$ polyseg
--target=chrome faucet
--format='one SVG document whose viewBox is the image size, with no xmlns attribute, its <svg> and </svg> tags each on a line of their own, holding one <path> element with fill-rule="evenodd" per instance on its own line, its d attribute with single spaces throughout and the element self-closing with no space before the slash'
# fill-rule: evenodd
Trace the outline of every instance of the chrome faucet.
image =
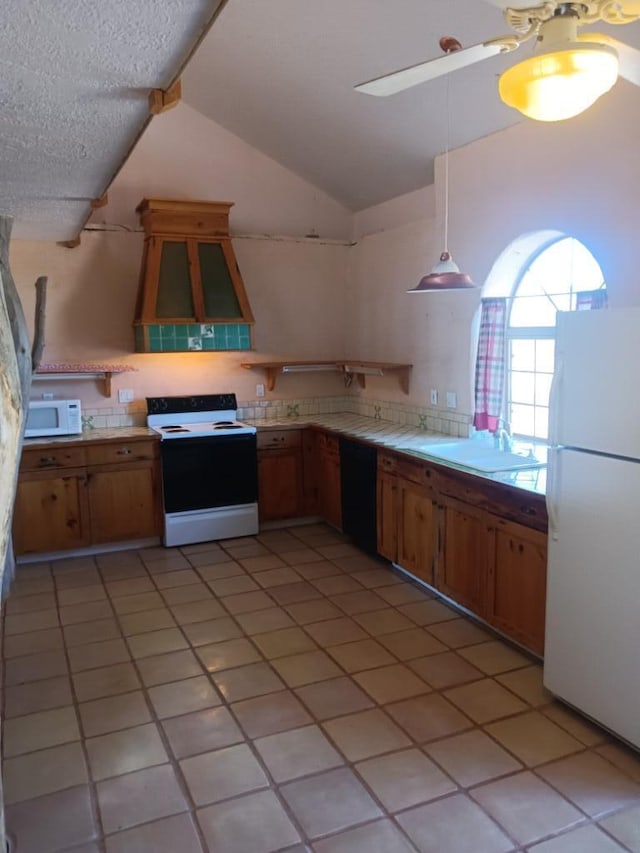
<svg viewBox="0 0 640 853">
<path fill-rule="evenodd" d="M 512 452 L 513 441 L 507 426 L 503 425 L 494 433 L 494 445 L 496 449 L 506 452 Z"/>
</svg>

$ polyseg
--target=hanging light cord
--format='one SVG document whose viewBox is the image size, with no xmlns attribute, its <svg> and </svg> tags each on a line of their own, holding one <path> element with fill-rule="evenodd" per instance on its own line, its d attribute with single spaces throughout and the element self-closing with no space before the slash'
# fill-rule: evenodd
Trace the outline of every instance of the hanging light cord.
<svg viewBox="0 0 640 853">
<path fill-rule="evenodd" d="M 449 146 L 450 126 L 449 103 L 450 105 L 449 92 L 450 83 L 449 74 L 446 77 L 445 103 L 446 115 L 446 133 L 445 156 L 445 181 L 444 226 L 444 251 L 449 255 L 448 234 L 449 206 Z"/>
</svg>

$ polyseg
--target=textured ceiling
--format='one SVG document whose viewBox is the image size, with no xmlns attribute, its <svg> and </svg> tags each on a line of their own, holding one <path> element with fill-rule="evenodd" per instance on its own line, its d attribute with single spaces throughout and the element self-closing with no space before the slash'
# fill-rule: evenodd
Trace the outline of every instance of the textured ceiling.
<svg viewBox="0 0 640 853">
<path fill-rule="evenodd" d="M 59 240 L 74 238 L 89 214 L 90 199 L 99 198 L 147 120 L 149 88 L 166 88 L 219 5 L 221 0 L 3 0 L 0 21 L 0 212 L 14 216 L 14 237 Z"/>
</svg>

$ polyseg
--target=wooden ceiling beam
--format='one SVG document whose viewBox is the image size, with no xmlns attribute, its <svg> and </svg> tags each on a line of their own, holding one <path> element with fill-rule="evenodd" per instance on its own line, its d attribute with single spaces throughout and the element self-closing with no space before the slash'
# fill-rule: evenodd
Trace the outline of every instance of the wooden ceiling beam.
<svg viewBox="0 0 640 853">
<path fill-rule="evenodd" d="M 176 106 L 181 101 L 181 81 L 179 78 L 173 85 L 166 90 L 156 88 L 151 90 L 149 94 L 149 110 L 152 115 L 158 115 Z"/>
</svg>

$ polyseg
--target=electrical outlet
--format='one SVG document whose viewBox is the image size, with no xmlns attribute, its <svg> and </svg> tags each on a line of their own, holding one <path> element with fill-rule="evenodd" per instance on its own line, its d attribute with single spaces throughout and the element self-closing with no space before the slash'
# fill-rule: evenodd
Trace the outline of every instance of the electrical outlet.
<svg viewBox="0 0 640 853">
<path fill-rule="evenodd" d="M 438 393 L 437 389 L 431 389 L 430 392 L 430 403 L 433 407 L 438 405 Z"/>
<path fill-rule="evenodd" d="M 42 399 L 45 400 L 53 400 L 54 396 L 52 392 L 43 392 L 42 395 Z"/>
<path fill-rule="evenodd" d="M 455 409 L 457 406 L 457 396 L 455 392 L 446 392 L 446 402 L 447 408 Z"/>
<path fill-rule="evenodd" d="M 264 397 L 265 395 L 265 386 L 263 383 L 259 383 L 257 384 L 256 385 L 256 397 Z"/>
<path fill-rule="evenodd" d="M 134 398 L 134 393 L 133 389 L 118 389 L 118 399 L 120 403 L 125 403 L 132 402 Z"/>
</svg>

